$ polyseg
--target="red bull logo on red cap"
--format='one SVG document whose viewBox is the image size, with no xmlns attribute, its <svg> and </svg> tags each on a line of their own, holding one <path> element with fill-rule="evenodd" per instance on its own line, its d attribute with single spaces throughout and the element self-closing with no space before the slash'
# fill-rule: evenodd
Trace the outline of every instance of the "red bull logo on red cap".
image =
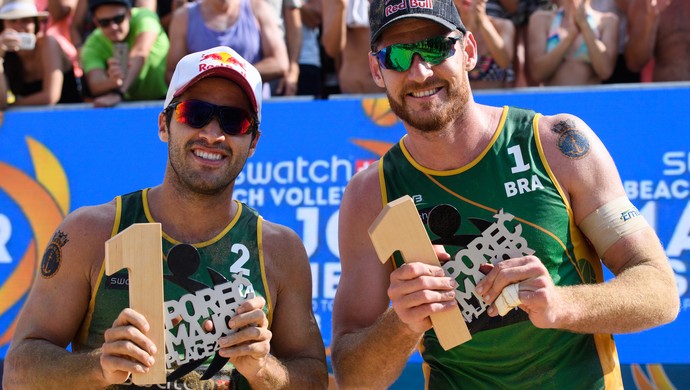
<svg viewBox="0 0 690 390">
<path fill-rule="evenodd" d="M 246 76 L 246 69 L 245 64 L 230 53 L 226 52 L 217 52 L 213 53 L 202 54 L 199 60 L 199 71 L 201 72 L 216 67 L 221 66 L 233 68 L 244 76 Z"/>
</svg>

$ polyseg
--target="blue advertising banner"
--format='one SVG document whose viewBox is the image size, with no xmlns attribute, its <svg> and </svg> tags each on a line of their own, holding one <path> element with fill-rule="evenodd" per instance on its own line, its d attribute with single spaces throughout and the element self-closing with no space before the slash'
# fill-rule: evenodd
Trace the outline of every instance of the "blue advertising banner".
<svg viewBox="0 0 690 390">
<path fill-rule="evenodd" d="M 82 206 L 107 202 L 117 195 L 158 184 L 162 180 L 168 148 L 157 137 L 157 118 L 162 102 L 153 102 L 108 109 L 95 109 L 81 105 L 39 110 L 16 110 L 5 113 L 0 132 L 0 359 L 5 356 L 15 325 L 16 316 L 23 303 L 36 268 L 57 224 L 70 212 Z M 475 98 L 481 104 L 523 106 L 548 115 L 566 111 L 578 115 L 594 129 L 615 159 L 628 196 L 657 231 L 674 270 L 681 300 L 681 311 L 677 320 L 666 326 L 634 334 L 616 336 L 620 360 L 625 366 L 625 384 L 643 389 L 645 385 L 687 387 L 690 358 L 690 299 L 687 282 L 690 259 L 690 137 L 682 113 L 690 104 L 690 84 L 660 85 L 630 88 L 544 89 L 478 93 Z M 265 218 L 291 227 L 300 235 L 311 260 L 313 306 L 327 347 L 331 342 L 331 313 L 340 273 L 337 239 L 338 208 L 345 186 L 352 175 L 377 159 L 404 134 L 404 127 L 392 114 L 384 96 L 353 96 L 323 101 L 272 100 L 264 103 L 262 134 L 256 153 L 249 161 L 237 181 L 235 197 L 258 209 Z M 411 357 L 409 378 L 400 380 L 408 385 L 420 379 L 419 356 Z"/>
</svg>

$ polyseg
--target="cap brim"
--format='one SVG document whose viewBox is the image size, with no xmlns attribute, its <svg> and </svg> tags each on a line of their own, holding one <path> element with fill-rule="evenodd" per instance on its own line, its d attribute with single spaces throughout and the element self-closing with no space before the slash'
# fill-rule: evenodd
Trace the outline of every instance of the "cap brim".
<svg viewBox="0 0 690 390">
<path fill-rule="evenodd" d="M 191 86 L 202 79 L 215 76 L 224 78 L 234 82 L 241 88 L 249 100 L 255 114 L 258 114 L 258 108 L 257 101 L 252 88 L 244 77 L 236 71 L 228 67 L 218 66 L 210 68 L 196 76 L 176 91 L 172 98 L 178 97 L 184 93 Z"/>
<path fill-rule="evenodd" d="M 14 12 L 10 12 L 5 14 L 0 14 L 0 20 L 8 20 L 28 18 L 35 17 L 42 19 L 48 17 L 48 12 L 40 12 L 32 13 L 18 12 L 12 13 Z"/>
<path fill-rule="evenodd" d="M 372 35 L 370 43 L 373 45 L 380 37 L 384 30 L 388 28 L 392 24 L 403 19 L 414 18 L 430 20 L 447 28 L 451 31 L 459 29 L 457 28 L 459 27 L 444 19 L 437 16 L 428 14 L 420 13 L 416 13 L 414 14 L 408 14 L 402 15 L 393 19 L 389 21 L 383 25 Z"/>
</svg>

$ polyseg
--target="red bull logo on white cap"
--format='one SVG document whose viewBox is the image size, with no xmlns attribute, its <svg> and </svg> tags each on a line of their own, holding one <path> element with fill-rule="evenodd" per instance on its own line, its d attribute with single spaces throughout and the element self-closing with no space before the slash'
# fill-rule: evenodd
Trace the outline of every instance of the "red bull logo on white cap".
<svg viewBox="0 0 690 390">
<path fill-rule="evenodd" d="M 215 67 L 222 66 L 229 67 L 242 74 L 242 76 L 246 77 L 246 68 L 244 63 L 236 58 L 231 53 L 225 52 L 216 52 L 214 53 L 208 53 L 201 56 L 199 60 L 199 72 L 201 72 Z"/>
</svg>

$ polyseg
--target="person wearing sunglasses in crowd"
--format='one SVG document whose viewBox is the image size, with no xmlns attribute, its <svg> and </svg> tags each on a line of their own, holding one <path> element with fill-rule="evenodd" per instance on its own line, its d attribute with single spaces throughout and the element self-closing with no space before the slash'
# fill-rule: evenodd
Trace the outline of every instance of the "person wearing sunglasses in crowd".
<svg viewBox="0 0 690 390">
<path fill-rule="evenodd" d="M 131 373 L 146 373 L 157 350 L 165 347 L 169 378 L 180 378 L 157 387 L 172 389 L 283 389 L 326 389 L 328 382 L 325 349 L 311 306 L 311 271 L 306 251 L 295 231 L 264 219 L 254 210 L 232 198 L 235 179 L 255 151 L 261 134 L 262 80 L 257 70 L 229 47 L 218 47 L 184 56 L 177 65 L 158 122 L 158 137 L 168 144 L 168 161 L 162 184 L 123 195 L 106 204 L 81 208 L 68 215 L 58 228 L 44 256 L 32 289 L 20 315 L 5 363 L 4 390 L 52 387 L 56 389 L 139 389 L 126 381 Z M 146 333 L 150 325 L 142 315 L 127 307 L 127 272 L 104 276 L 104 242 L 135 223 L 161 223 L 166 313 L 166 345 L 154 345 Z M 192 365 L 194 370 L 182 376 L 179 370 L 214 354 L 208 369 L 230 362 L 208 380 L 205 366 Z M 179 257 L 178 244 L 186 248 Z M 71 343 L 72 353 L 64 350 Z M 199 350 L 207 352 L 198 359 Z"/>
<path fill-rule="evenodd" d="M 340 388 L 386 388 L 396 380 L 416 347 L 420 349 L 427 389 L 478 388 L 571 389 L 622 388 L 621 374 L 612 334 L 639 331 L 673 321 L 680 306 L 674 275 L 655 232 L 628 199 L 613 160 L 598 137 L 581 119 L 569 114 L 546 116 L 514 107 L 493 107 L 475 103 L 467 74 L 476 64 L 478 52 L 473 34 L 465 29 L 452 0 L 436 0 L 424 2 L 372 0 L 370 9 L 371 37 L 370 69 L 376 84 L 385 88 L 392 111 L 402 120 L 407 134 L 377 162 L 352 177 L 344 192 L 339 215 L 339 250 L 342 269 L 334 302 L 332 356 L 335 378 Z M 368 232 L 385 205 L 406 195 L 412 198 L 442 266 L 435 266 L 395 253 L 392 262 L 381 263 Z M 433 330 L 430 316 L 458 309 L 459 322 L 464 320 L 473 338 L 445 351 Z M 387 248 L 403 248 L 403 242 L 395 243 L 395 231 L 387 231 Z M 604 283 L 602 263 L 616 276 Z"/>
<path fill-rule="evenodd" d="M 99 27 L 89 35 L 81 49 L 81 61 L 89 92 L 92 96 L 94 105 L 98 107 L 114 106 L 122 101 L 153 100 L 164 99 L 166 92 L 165 69 L 166 57 L 171 44 L 154 11 L 141 7 L 131 8 L 129 0 L 88 0 L 94 24 Z"/>
</svg>

